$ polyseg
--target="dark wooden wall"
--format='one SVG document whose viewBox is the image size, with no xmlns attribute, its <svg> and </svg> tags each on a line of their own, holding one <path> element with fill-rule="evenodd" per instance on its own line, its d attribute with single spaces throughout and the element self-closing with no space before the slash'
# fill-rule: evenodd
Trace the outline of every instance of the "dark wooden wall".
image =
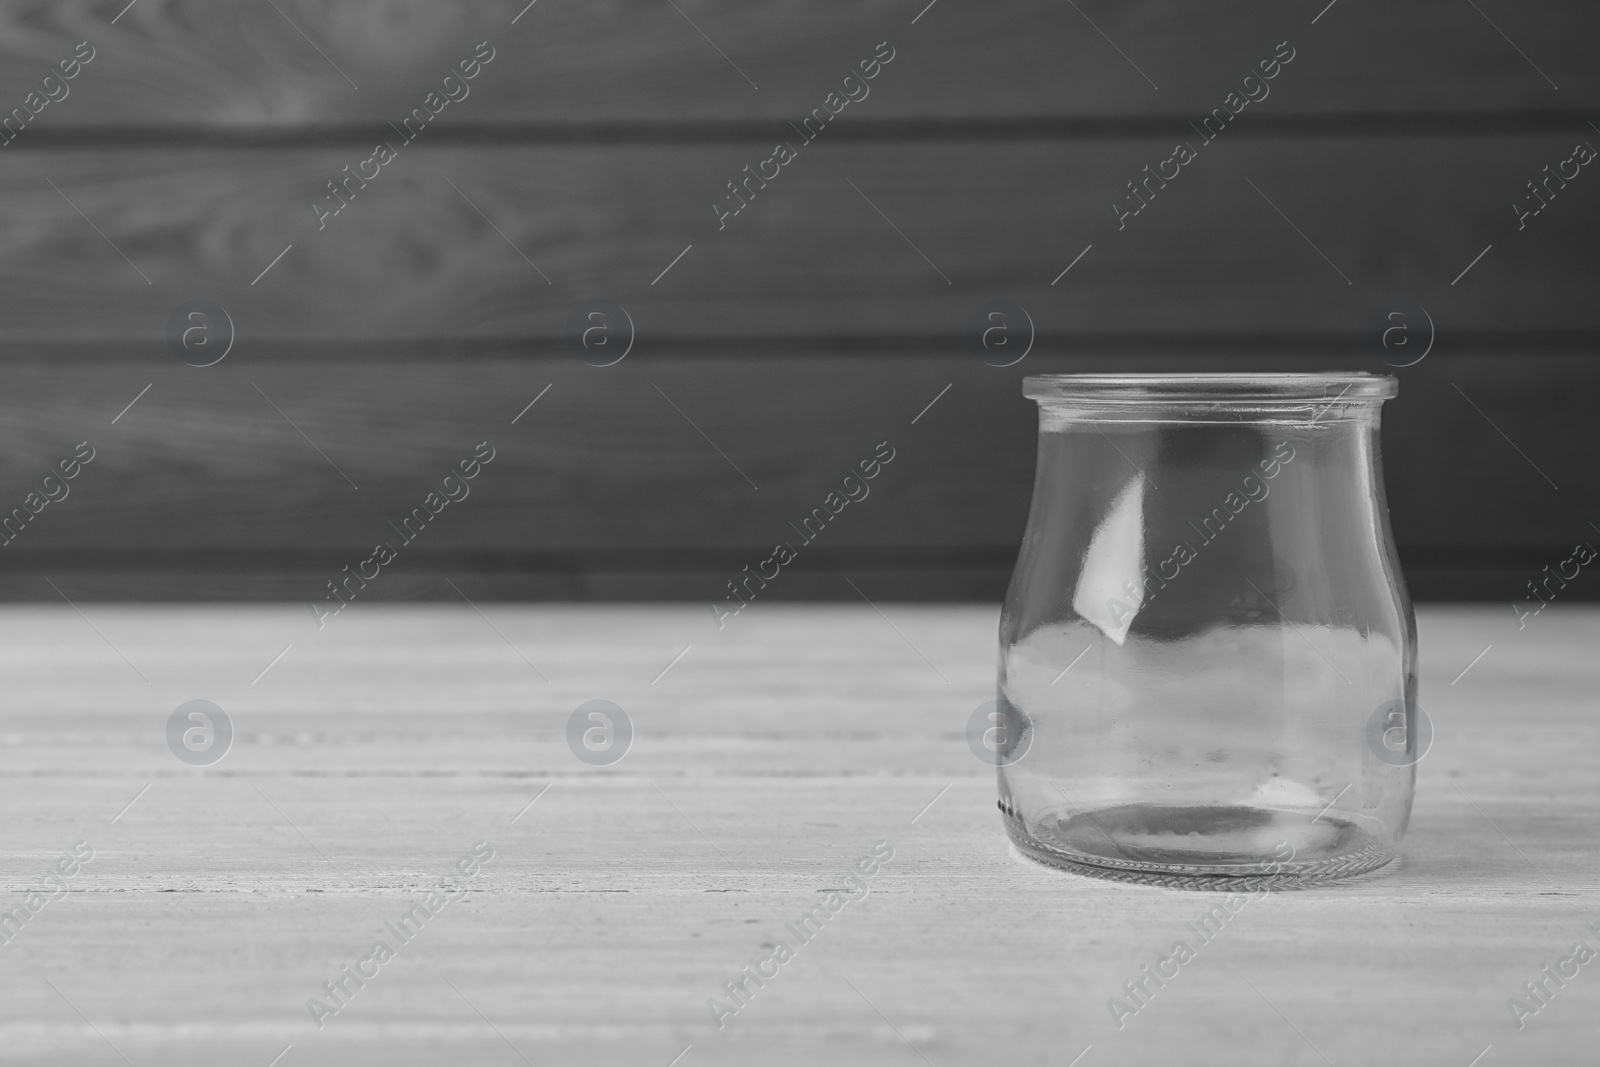
<svg viewBox="0 0 1600 1067">
<path fill-rule="evenodd" d="M 1032 473 L 1033 409 L 1018 388 L 1024 373 L 1117 369 L 1371 369 L 1408 362 L 1385 426 L 1391 506 L 1412 586 L 1422 596 L 1508 597 L 1596 529 L 1599 168 L 1584 166 L 1522 229 L 1512 204 L 1583 141 L 1600 147 L 1600 10 L 1577 0 L 1517 5 L 1502 0 L 1163 2 L 609 0 L 356 0 L 36 2 L 0 3 L 0 109 L 29 117 L 0 153 L 0 513 L 20 505 L 52 466 L 87 439 L 97 458 L 0 553 L 0 597 L 75 598 L 314 598 L 486 439 L 497 458 L 368 591 L 371 598 L 477 596 L 714 599 L 881 440 L 897 450 L 869 499 L 847 509 L 771 595 L 854 598 L 844 576 L 883 598 L 998 597 L 1019 542 Z M 320 231 L 311 205 L 347 164 L 353 167 L 485 40 L 495 58 Z M 713 207 L 743 167 L 763 161 L 883 41 L 895 58 L 722 230 Z M 1293 60 L 1121 230 L 1112 204 L 1242 83 L 1260 61 L 1293 49 Z M 216 366 L 187 366 L 168 343 L 169 316 L 195 299 L 226 309 L 233 346 Z M 1025 308 L 1034 343 L 1020 364 L 1023 326 L 1005 351 L 984 351 L 971 321 L 990 300 Z M 585 358 L 573 314 L 601 300 L 625 308 L 633 346 L 618 364 L 627 328 Z M 95 50 L 63 98 L 28 116 L 29 93 L 84 40 Z M 1411 346 L 1384 351 L 1379 335 L 1391 310 L 1409 314 Z"/>
</svg>

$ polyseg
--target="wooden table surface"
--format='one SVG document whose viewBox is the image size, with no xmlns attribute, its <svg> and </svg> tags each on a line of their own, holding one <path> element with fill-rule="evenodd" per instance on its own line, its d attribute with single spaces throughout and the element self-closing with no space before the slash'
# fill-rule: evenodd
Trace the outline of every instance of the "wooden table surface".
<svg viewBox="0 0 1600 1067">
<path fill-rule="evenodd" d="M 719 632 L 704 605 L 516 607 L 359 606 L 317 632 L 305 607 L 88 606 L 2 610 L 4 906 L 39 905 L 0 947 L 0 1061 L 47 1064 L 679 1064 L 1304 1064 L 1590 1064 L 1600 968 L 1583 967 L 1519 1031 L 1506 1001 L 1582 940 L 1599 949 L 1595 841 L 1599 609 L 1553 605 L 1521 629 L 1506 605 L 1421 609 L 1422 702 L 1437 727 L 1401 862 L 1356 884 L 1251 901 L 1119 1030 L 1106 1006 L 1222 898 L 1077 878 L 1021 860 L 1003 837 L 992 774 L 967 748 L 965 721 L 992 692 L 996 610 L 985 607 L 754 606 Z M 607 768 L 581 764 L 564 741 L 568 715 L 589 699 L 614 700 L 637 730 L 627 757 Z M 209 768 L 180 763 L 165 742 L 168 715 L 195 697 L 217 702 L 236 730 L 231 751 Z M 707 1002 L 782 937 L 798 950 L 719 1030 Z M 386 932 L 482 841 L 494 856 L 406 942 Z M 804 945 L 785 930 L 825 900 L 881 841 L 894 857 Z M 394 955 L 319 1028 L 306 1002 L 382 939 Z M 45 878 L 79 841 L 94 853 L 54 890 Z"/>
</svg>

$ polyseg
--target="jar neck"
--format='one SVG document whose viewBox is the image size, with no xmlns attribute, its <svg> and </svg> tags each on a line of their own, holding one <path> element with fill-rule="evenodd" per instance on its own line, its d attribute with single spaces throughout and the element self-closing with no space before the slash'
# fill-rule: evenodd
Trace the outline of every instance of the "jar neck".
<svg viewBox="0 0 1600 1067">
<path fill-rule="evenodd" d="M 1275 403 L 1252 401 L 1177 403 L 1168 402 L 1100 404 L 1063 401 L 1040 402 L 1040 432 L 1059 431 L 1080 425 L 1202 426 L 1283 427 L 1331 432 L 1338 428 L 1365 428 L 1379 423 L 1382 400 Z"/>
<path fill-rule="evenodd" d="M 1391 375 L 1376 375 L 1366 372 L 1336 372 L 1328 373 L 1291 373 L 1077 374 L 1028 376 L 1024 381 L 1023 394 L 1045 406 L 1154 411 L 1175 416 L 1187 412 L 1245 412 L 1304 413 L 1309 419 L 1320 409 L 1376 403 L 1396 396 L 1399 382 Z"/>
</svg>

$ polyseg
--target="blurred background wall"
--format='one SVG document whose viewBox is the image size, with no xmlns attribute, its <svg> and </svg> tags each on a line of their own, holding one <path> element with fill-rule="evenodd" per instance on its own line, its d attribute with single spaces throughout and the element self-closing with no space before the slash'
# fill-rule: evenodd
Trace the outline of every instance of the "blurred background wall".
<svg viewBox="0 0 1600 1067">
<path fill-rule="evenodd" d="M 1596 6 L 1573 0 L 1042 3 L 1017 0 L 609 0 L 139 0 L 0 2 L 0 513 L 13 516 L 0 557 L 0 597 L 322 600 L 345 568 L 380 568 L 362 598 L 718 599 L 885 441 L 895 457 L 763 595 L 879 599 L 999 598 L 1021 538 L 1036 434 L 1024 374 L 1091 370 L 1398 369 L 1402 395 L 1384 411 L 1389 497 L 1408 577 L 1420 597 L 1514 599 L 1596 528 L 1600 177 L 1579 146 L 1600 144 Z M 58 475 L 85 442 L 94 455 L 68 482 Z M 383 540 L 397 558 L 367 564 Z M 465 460 L 477 476 L 444 482 Z M 1563 596 L 1595 593 L 1581 577 Z"/>
</svg>

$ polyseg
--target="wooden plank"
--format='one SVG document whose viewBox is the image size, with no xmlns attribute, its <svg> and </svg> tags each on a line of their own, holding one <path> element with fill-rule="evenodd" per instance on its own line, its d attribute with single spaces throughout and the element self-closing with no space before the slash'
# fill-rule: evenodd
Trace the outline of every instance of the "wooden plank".
<svg viewBox="0 0 1600 1067">
<path fill-rule="evenodd" d="M 311 206 L 327 181 L 371 151 L 352 147 L 277 151 L 119 150 L 113 166 L 97 152 L 35 152 L 11 157 L 0 185 L 0 221 L 10 236 L 0 256 L 9 313 L 0 329 L 11 339 L 161 342 L 173 308 L 201 296 L 225 306 L 245 341 L 522 337 L 564 342 L 574 310 L 589 300 L 612 300 L 628 308 L 642 341 L 796 336 L 960 337 L 982 301 L 1005 298 L 1029 308 L 1039 334 L 1063 338 L 1124 334 L 1362 333 L 1397 298 L 1422 303 L 1445 335 L 1495 329 L 1529 344 L 1548 332 L 1600 330 L 1600 306 L 1589 298 L 1600 270 L 1586 238 L 1600 223 L 1600 199 L 1583 191 L 1586 171 L 1520 231 L 1512 204 L 1527 181 L 1571 153 L 1561 137 L 1235 141 L 1221 136 L 1135 216 L 1120 219 L 1113 205 L 1136 206 L 1126 183 L 1173 152 L 1170 140 L 1097 145 L 811 145 L 721 229 L 714 203 L 730 180 L 771 153 L 771 145 L 406 149 L 321 228 Z M 1396 174 L 1438 174 L 1425 196 L 1396 196 Z"/>
<path fill-rule="evenodd" d="M 1573 980 L 1518 1033 L 1504 1001 L 1580 937 L 1595 908 L 1596 723 L 1588 712 L 1600 615 L 1554 608 L 1523 634 L 1488 609 L 1421 611 L 1422 691 L 1440 740 L 1418 768 L 1418 799 L 1402 862 L 1370 880 L 1252 902 L 1120 1031 L 1104 1003 L 1220 898 L 1077 879 L 1008 854 L 988 772 L 967 750 L 962 728 L 972 707 L 992 693 L 993 609 L 887 610 L 890 617 L 951 679 L 945 686 L 870 608 L 780 609 L 748 617 L 749 627 L 704 637 L 672 609 L 490 609 L 495 622 L 552 672 L 548 687 L 471 611 L 397 610 L 293 651 L 253 688 L 248 679 L 281 645 L 282 609 L 94 609 L 90 616 L 152 679 L 147 687 L 65 607 L 0 611 L 0 642 L 17 664 L 0 723 L 10 753 L 0 777 L 11 859 L 0 882 L 15 901 L 76 840 L 92 842 L 96 857 L 5 949 L 12 1010 L 0 1024 L 0 1045 L 14 1062 L 263 1063 L 292 1045 L 282 1063 L 613 1062 L 679 1064 L 937 1062 L 1068 1062 L 1080 1053 L 1130 1062 L 1221 1061 L 1247 1046 L 1272 1063 L 1467 1063 L 1489 1045 L 1553 1065 L 1585 1062 L 1595 991 Z M 467 898 L 451 905 L 319 1031 L 304 1004 L 477 839 L 496 848 Z M 704 1002 L 880 839 L 896 851 L 871 888 L 719 1031 Z M 201 691 L 231 710 L 240 739 L 223 762 L 199 772 L 172 759 L 159 732 L 172 707 Z M 598 693 L 625 705 L 641 729 L 633 752 L 609 769 L 584 768 L 560 738 L 571 708 Z M 648 678 L 693 636 L 694 650 L 655 687 Z M 1488 641 L 1495 646 L 1457 685 L 1450 681 Z M 1519 745 L 1503 744 L 1508 714 L 1525 727 Z M 1028 918 L 995 922 L 996 907 Z"/>
<path fill-rule="evenodd" d="M 1561 108 L 1580 118 L 1600 99 L 1600 80 L 1584 44 L 1600 26 L 1592 6 L 1567 0 L 1524 11 L 1502 3 L 1482 10 L 1441 0 L 1394 6 L 1298 4 L 1291 9 L 1261 0 L 1179 7 L 1150 0 L 1047 7 L 1015 0 L 979 5 L 905 3 L 900 0 L 740 3 L 706 0 L 673 6 L 633 0 L 604 5 L 525 5 L 511 0 L 345 4 L 214 5 L 198 0 L 142 0 L 119 16 L 125 4 L 64 5 L 32 0 L 7 5 L 0 27 L 5 57 L 0 99 L 15 107 L 79 41 L 90 40 L 96 56 L 59 106 L 49 104 L 36 123 L 43 130 L 165 124 L 240 128 L 399 121 L 483 40 L 497 56 L 445 122 L 765 120 L 782 123 L 805 115 L 883 40 L 896 54 L 859 110 L 876 119 L 1206 114 L 1285 39 L 1296 55 L 1266 105 L 1281 115 L 1432 112 L 1497 115 Z"/>
<path fill-rule="evenodd" d="M 167 364 L 12 365 L 0 373 L 0 494 L 14 508 L 82 440 L 98 450 L 62 502 L 50 504 L 0 555 L 4 596 L 57 599 L 44 574 L 75 599 L 133 595 L 321 599 L 326 581 L 366 558 L 459 462 L 489 440 L 497 458 L 364 595 L 370 599 L 455 596 L 440 576 L 467 583 L 468 595 L 719 599 L 744 565 L 756 563 L 884 440 L 896 451 L 865 499 L 846 509 L 771 593 L 772 598 L 853 596 L 839 575 L 879 575 L 884 597 L 998 597 L 1022 537 L 1032 482 L 1036 409 L 1019 394 L 1023 374 L 1119 370 L 1385 368 L 1375 349 L 1337 361 L 1325 355 L 1179 358 L 1032 354 L 1013 368 L 986 366 L 981 350 L 918 357 L 838 355 L 774 347 L 738 358 L 640 352 L 607 369 L 568 357 L 374 363 L 258 362 L 248 348 L 209 369 Z M 1402 390 L 1386 411 L 1386 469 L 1395 528 L 1408 562 L 1425 569 L 1497 573 L 1473 595 L 1520 598 L 1524 583 L 1589 533 L 1583 503 L 1600 490 L 1593 448 L 1573 438 L 1600 375 L 1591 356 L 1503 357 L 1438 354 L 1402 371 Z"/>
</svg>

